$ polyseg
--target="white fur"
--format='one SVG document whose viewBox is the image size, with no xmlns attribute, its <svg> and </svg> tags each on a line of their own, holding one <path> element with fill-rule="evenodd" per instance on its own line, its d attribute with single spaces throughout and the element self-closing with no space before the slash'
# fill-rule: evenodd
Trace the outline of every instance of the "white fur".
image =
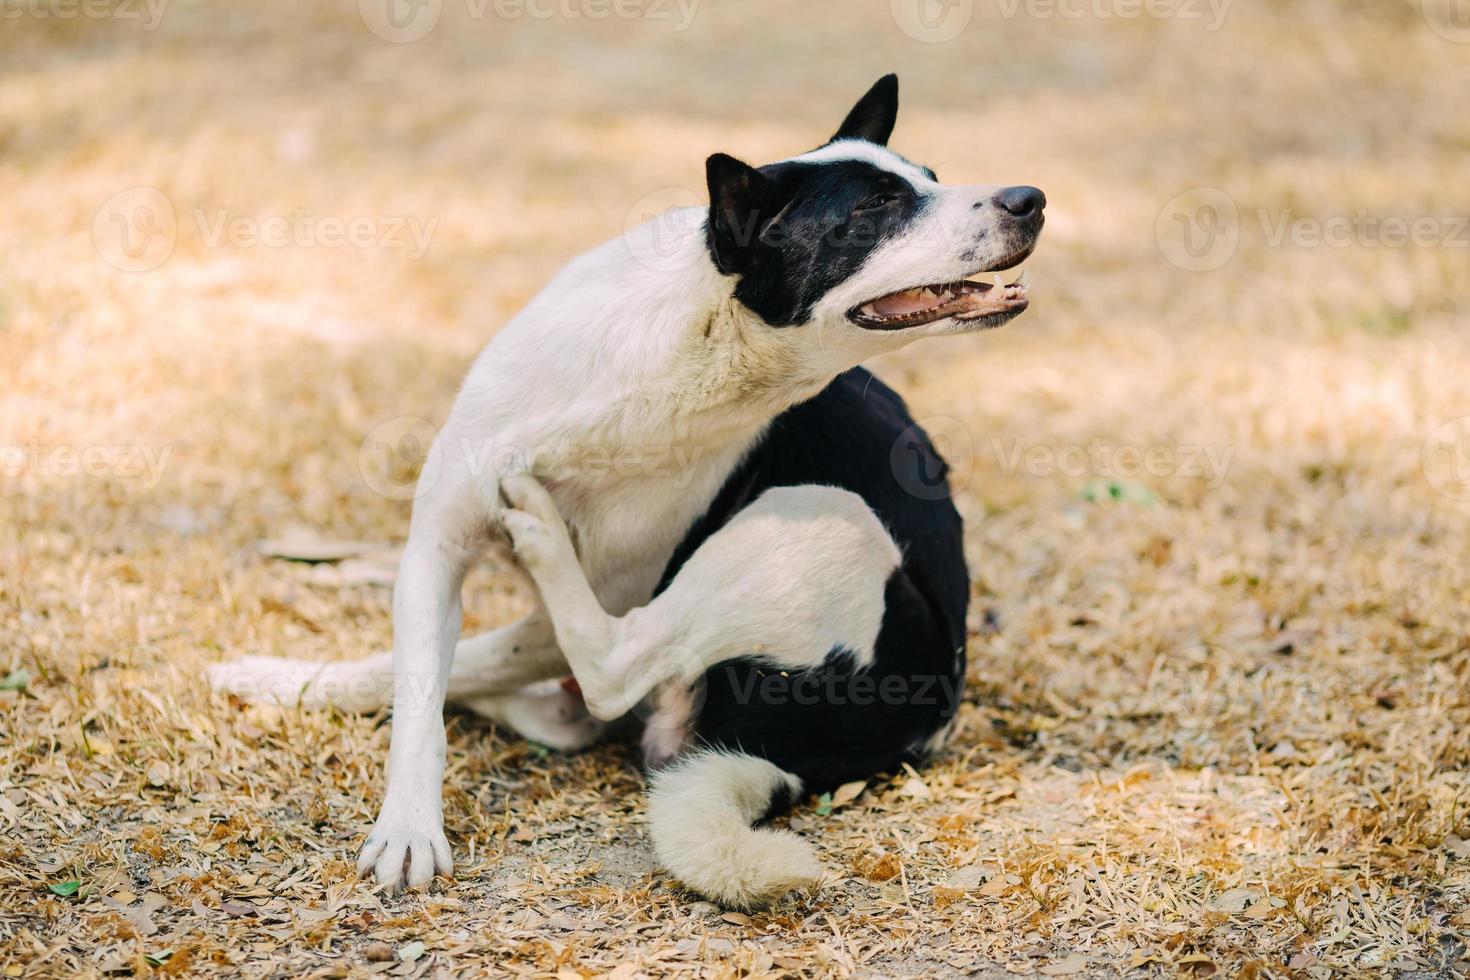
<svg viewBox="0 0 1470 980">
<path fill-rule="evenodd" d="M 656 853 L 664 865 L 686 885 L 731 907 L 753 907 L 768 904 L 790 891 L 818 883 L 824 871 L 809 845 L 792 832 L 750 827 L 764 813 L 776 792 L 800 792 L 801 781 L 767 761 L 738 753 L 699 752 L 654 775 L 649 796 L 649 826 Z"/>
<path fill-rule="evenodd" d="M 359 869 L 391 887 L 420 886 L 451 868 L 440 797 L 446 746 L 442 710 L 450 696 L 516 724 L 545 728 L 545 699 L 529 691 L 519 703 L 500 701 L 521 686 L 575 670 L 594 715 L 610 718 L 668 674 L 649 650 L 679 648 L 675 668 L 692 669 L 764 640 L 791 665 L 805 664 L 837 643 L 869 655 L 881 612 L 881 580 L 897 561 L 896 549 L 860 499 L 821 487 L 768 496 L 702 547 L 661 600 L 645 606 L 675 547 L 768 422 L 865 359 L 924 336 L 964 328 L 953 320 L 896 331 L 865 331 L 846 319 L 849 308 L 897 289 L 961 277 L 1003 257 L 993 235 L 979 241 L 995 208 L 975 208 L 990 188 L 944 188 L 889 151 L 857 141 L 838 141 L 804 159 L 863 158 L 898 173 L 929 198 L 929 206 L 906 234 L 881 247 L 852 278 L 819 302 L 812 323 L 773 330 L 733 298 L 734 279 L 718 274 L 705 247 L 703 220 L 650 222 L 573 260 L 503 329 L 475 362 L 421 474 L 395 593 L 393 654 L 329 668 L 254 658 L 223 667 L 212 676 L 219 687 L 252 688 L 262 699 L 375 707 L 392 694 L 393 724 L 385 802 L 359 858 Z M 545 622 L 507 629 L 540 632 L 540 642 L 517 644 L 502 630 L 460 643 L 460 591 L 467 569 L 499 535 L 505 518 L 550 607 L 556 639 L 545 637 Z M 502 512 L 501 481 L 522 471 L 538 474 L 549 493 L 551 519 L 539 530 Z M 685 229 L 670 241 L 669 225 Z"/>
</svg>

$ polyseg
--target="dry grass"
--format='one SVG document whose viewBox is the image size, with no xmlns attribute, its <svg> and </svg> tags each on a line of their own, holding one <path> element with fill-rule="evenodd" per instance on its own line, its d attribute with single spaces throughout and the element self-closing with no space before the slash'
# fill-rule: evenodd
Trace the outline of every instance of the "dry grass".
<svg viewBox="0 0 1470 980">
<path fill-rule="evenodd" d="M 1429 434 L 1469 412 L 1466 236 L 1454 247 L 1273 245 L 1257 214 L 1463 216 L 1468 47 L 1437 37 L 1412 3 L 1239 3 L 1216 33 L 1186 19 L 1009 18 L 986 2 L 959 41 L 921 45 L 894 28 L 886 3 L 704 3 L 687 32 L 645 20 L 473 20 L 451 2 L 437 31 L 418 44 L 385 44 L 366 32 L 353 4 L 177 3 L 152 33 L 126 21 L 6 19 L 0 39 L 0 447 L 0 843 L 0 975 L 481 973 L 576 976 L 935 976 L 974 971 L 1292 976 L 1455 969 L 1470 925 L 1470 512 Z M 633 202 L 662 188 L 695 187 L 709 150 L 767 160 L 811 146 L 875 75 L 897 67 L 907 92 L 896 145 L 955 180 L 1027 180 L 1049 191 L 1051 225 L 1033 262 L 1034 311 L 997 335 L 921 347 L 877 365 L 948 438 L 961 467 L 975 583 L 970 700 L 955 748 L 926 772 L 875 782 L 855 801 L 796 812 L 840 880 L 769 915 L 718 917 L 652 867 L 630 747 L 557 757 L 456 716 L 445 804 L 461 876 L 428 896 L 386 900 L 351 879 L 349 861 L 380 796 L 387 720 L 247 707 L 206 692 L 202 666 L 244 652 L 351 658 L 386 644 L 388 592 L 260 557 L 253 543 L 298 524 L 341 538 L 401 541 L 408 505 L 371 492 L 358 449 L 379 422 L 408 414 L 442 419 L 468 358 L 568 255 L 620 231 Z M 210 244 L 198 217 L 293 215 L 434 221 L 429 250 Z M 1242 215 L 1238 254 L 1209 273 L 1175 268 L 1155 241 L 1156 218 L 1177 192 L 1203 185 L 1227 190 Z M 177 245 L 156 269 L 125 273 L 101 260 L 91 225 L 110 196 L 141 184 L 163 193 L 177 212 Z M 487 568 L 470 589 L 467 629 L 501 622 L 523 599 L 506 569 Z M 1107 488 L 1117 468 L 1088 448 L 1161 447 L 1156 468 Z M 90 473 L 68 474 L 66 450 L 92 450 Z"/>
</svg>

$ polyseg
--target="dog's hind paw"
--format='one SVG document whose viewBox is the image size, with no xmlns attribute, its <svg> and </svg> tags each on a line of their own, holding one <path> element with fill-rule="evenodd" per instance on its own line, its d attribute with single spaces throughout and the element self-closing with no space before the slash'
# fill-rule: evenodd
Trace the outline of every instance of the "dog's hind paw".
<svg viewBox="0 0 1470 980">
<path fill-rule="evenodd" d="M 390 702 L 392 691 L 391 654 L 379 654 L 362 660 L 332 663 L 259 656 L 248 656 L 208 666 L 206 675 L 213 689 L 256 703 L 315 708 L 332 705 L 349 710 L 373 710 Z"/>
<path fill-rule="evenodd" d="M 590 746 L 600 739 L 607 726 L 589 713 L 580 695 L 567 687 L 565 681 L 551 680 L 531 685 L 508 695 L 488 697 L 465 701 L 466 707 L 512 729 L 524 738 L 561 751 L 575 751 Z"/>
</svg>

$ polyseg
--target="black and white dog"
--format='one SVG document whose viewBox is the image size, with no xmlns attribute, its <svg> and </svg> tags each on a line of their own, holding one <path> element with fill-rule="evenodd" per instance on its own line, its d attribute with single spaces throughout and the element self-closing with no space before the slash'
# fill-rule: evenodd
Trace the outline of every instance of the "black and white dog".
<svg viewBox="0 0 1470 980">
<path fill-rule="evenodd" d="M 969 589 L 960 518 L 944 490 L 945 465 L 900 398 L 857 364 L 925 337 L 999 326 L 1027 308 L 1025 281 L 969 281 L 969 276 L 1014 268 L 1032 251 L 1043 223 L 1044 196 L 1033 187 L 951 186 L 885 147 L 897 117 L 897 78 L 877 82 L 821 148 L 757 169 L 720 153 L 706 161 L 710 206 L 648 223 L 572 261 L 490 344 L 473 366 L 422 472 L 394 597 L 393 653 L 333 665 L 254 657 L 213 668 L 215 686 L 262 700 L 371 709 L 392 701 L 393 727 L 385 801 L 358 864 L 390 887 L 421 886 L 452 867 L 442 823 L 446 699 L 488 715 L 540 742 L 571 749 L 595 741 L 607 722 L 637 710 L 644 719 L 651 837 L 662 862 L 689 887 L 732 906 L 761 904 L 822 876 L 814 852 L 795 834 L 752 826 L 796 797 L 921 760 L 942 743 L 956 712 L 965 671 L 965 616 Z M 460 641 L 462 581 L 488 547 L 507 540 L 537 589 L 538 611 L 498 630 Z M 590 465 L 644 454 L 683 461 L 681 480 L 662 467 Z"/>
</svg>

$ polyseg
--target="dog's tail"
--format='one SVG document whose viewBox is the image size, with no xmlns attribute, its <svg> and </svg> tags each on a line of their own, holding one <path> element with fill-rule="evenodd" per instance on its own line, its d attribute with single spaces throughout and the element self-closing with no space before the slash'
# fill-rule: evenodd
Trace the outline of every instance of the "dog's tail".
<svg viewBox="0 0 1470 980">
<path fill-rule="evenodd" d="M 762 906 L 797 888 L 818 882 L 824 870 L 809 845 L 792 832 L 751 826 L 774 808 L 783 807 L 801 791 L 801 780 L 768 761 L 740 753 L 724 751 L 701 751 L 654 775 L 649 798 L 650 830 L 656 853 L 667 868 L 687 886 L 727 906 L 743 908 Z"/>
</svg>

